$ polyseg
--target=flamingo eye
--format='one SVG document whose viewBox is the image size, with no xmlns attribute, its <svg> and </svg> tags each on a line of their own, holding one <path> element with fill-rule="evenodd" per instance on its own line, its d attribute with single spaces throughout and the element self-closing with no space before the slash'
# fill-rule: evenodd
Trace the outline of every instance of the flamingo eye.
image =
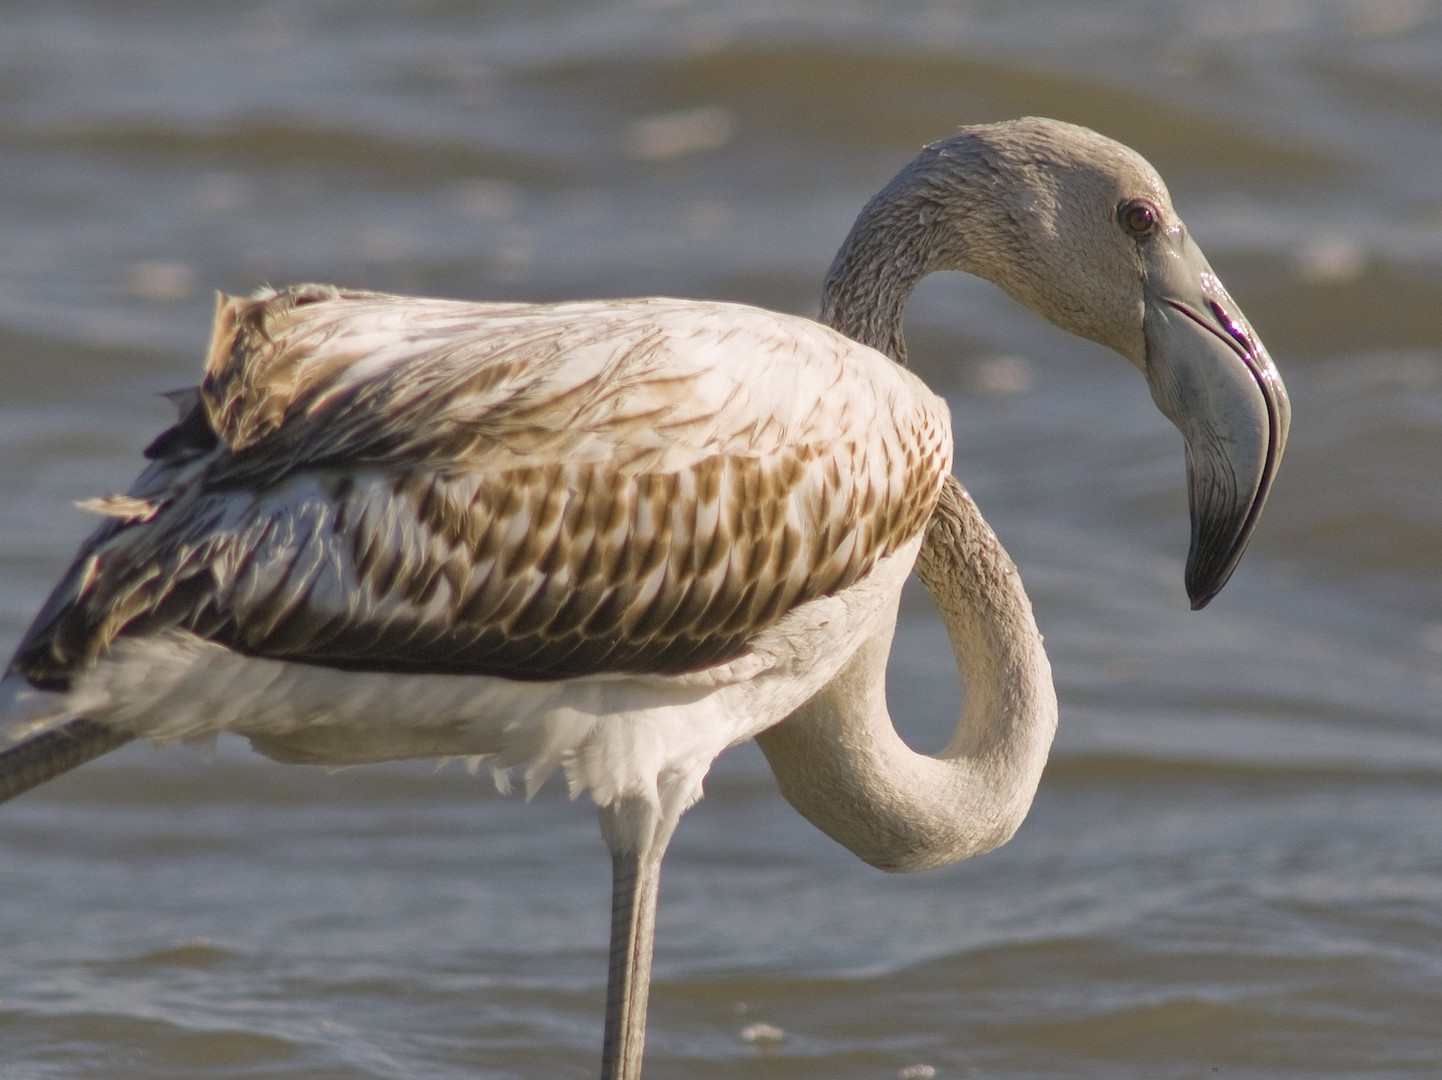
<svg viewBox="0 0 1442 1080">
<path fill-rule="evenodd" d="M 1143 200 L 1133 200 L 1122 204 L 1118 212 L 1118 219 L 1123 228 L 1133 237 L 1140 238 L 1147 236 L 1156 228 L 1159 216 L 1154 206 Z"/>
</svg>

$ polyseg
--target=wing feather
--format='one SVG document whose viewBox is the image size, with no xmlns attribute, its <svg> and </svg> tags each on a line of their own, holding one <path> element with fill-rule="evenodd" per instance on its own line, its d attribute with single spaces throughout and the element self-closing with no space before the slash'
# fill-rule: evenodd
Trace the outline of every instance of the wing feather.
<svg viewBox="0 0 1442 1080">
<path fill-rule="evenodd" d="M 925 526 L 951 460 L 945 406 L 887 360 L 803 320 L 732 306 L 660 300 L 537 306 L 471 304 L 304 287 L 220 301 L 204 380 L 177 423 L 147 448 L 153 462 L 127 497 L 144 501 L 149 514 L 113 516 L 93 535 L 22 643 L 13 666 L 39 685 L 60 686 L 123 635 L 185 629 L 249 654 L 351 669 L 486 674 L 533 681 L 608 673 L 682 673 L 733 660 L 790 609 L 853 584 Z"/>
</svg>

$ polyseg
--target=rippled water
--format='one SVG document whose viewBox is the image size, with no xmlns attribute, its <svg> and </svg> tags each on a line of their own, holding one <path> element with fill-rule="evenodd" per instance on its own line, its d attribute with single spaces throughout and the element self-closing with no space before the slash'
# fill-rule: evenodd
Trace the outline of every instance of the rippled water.
<svg viewBox="0 0 1442 1080">
<path fill-rule="evenodd" d="M 444 295 L 530 299 L 656 293 L 737 299 L 810 314 L 829 258 L 861 203 L 921 144 L 960 124 L 1034 112 L 1089 124 L 1138 147 L 1165 173 L 1189 225 L 1283 367 L 1296 412 L 1288 459 L 1249 558 L 1211 609 L 1189 613 L 1180 586 L 1186 527 L 1180 444 L 1126 364 L 1048 328 L 979 281 L 928 281 L 909 315 L 914 363 L 954 406 L 959 469 L 1023 569 L 1057 670 L 1062 731 L 1030 821 L 1001 852 L 938 873 L 891 878 L 865 868 L 790 812 L 750 747 L 728 754 L 678 834 L 664 878 L 648 1077 L 1427 1079 L 1442 1072 L 1442 83 L 1442 7 L 1428 0 L 821 2 L 236 2 L 21 0 L 0 16 L 0 651 L 12 645 L 89 524 L 70 502 L 123 486 L 168 408 L 154 394 L 195 380 L 214 290 L 307 280 Z M 590 811 L 548 788 L 529 806 L 462 772 L 418 765 L 335 773 L 270 765 L 228 742 L 213 757 L 131 746 L 0 810 L 0 1076 L 31 1078 L 492 1078 L 592 1075 L 600 1041 L 608 866 Z M 919 594 L 908 602 L 893 665 L 893 703 L 919 747 L 943 743 L 957 693 L 943 636 Z"/>
</svg>

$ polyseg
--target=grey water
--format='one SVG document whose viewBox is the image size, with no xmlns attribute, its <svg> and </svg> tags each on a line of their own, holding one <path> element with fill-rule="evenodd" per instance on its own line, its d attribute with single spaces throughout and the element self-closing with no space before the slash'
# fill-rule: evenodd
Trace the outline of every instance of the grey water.
<svg viewBox="0 0 1442 1080">
<path fill-rule="evenodd" d="M 648 1077 L 1343 1080 L 1442 1076 L 1442 6 L 1432 0 L 600 0 L 233 0 L 13 0 L 0 16 L 0 651 L 7 654 L 91 523 L 73 502 L 123 488 L 170 408 L 157 394 L 197 380 L 214 293 L 309 280 L 444 296 L 535 300 L 661 293 L 734 300 L 814 315 L 821 277 L 857 209 L 922 144 L 962 124 L 1039 113 L 1090 125 L 1141 150 L 1161 169 L 1188 224 L 1284 371 L 1296 413 L 1289 453 L 1253 547 L 1227 590 L 1203 613 L 1188 612 L 1180 578 L 1187 531 L 1181 444 L 1124 361 L 1051 329 L 984 283 L 953 276 L 926 282 L 907 317 L 914 365 L 952 403 L 959 471 L 1022 569 L 1055 665 L 1062 715 L 1057 743 L 1030 820 L 1008 847 L 925 876 L 888 877 L 859 864 L 788 809 L 753 747 L 726 754 L 679 831 L 663 878 Z M 0 809 L 0 1077 L 39 1080 L 590 1077 L 599 1055 L 609 868 L 589 807 L 548 786 L 531 804 L 497 795 L 485 777 L 423 763 L 336 773 L 275 765 L 224 739 L 214 749 L 127 747 Z M 920 592 L 907 600 L 890 674 L 893 710 L 922 750 L 944 743 L 959 695 L 943 633 Z"/>
</svg>

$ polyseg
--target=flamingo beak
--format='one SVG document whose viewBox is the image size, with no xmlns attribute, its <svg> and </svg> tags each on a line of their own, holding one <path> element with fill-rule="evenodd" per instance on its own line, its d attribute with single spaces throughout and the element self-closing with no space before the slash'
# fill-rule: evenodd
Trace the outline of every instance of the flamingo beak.
<svg viewBox="0 0 1442 1080">
<path fill-rule="evenodd" d="M 1185 571 L 1186 586 L 1193 610 L 1202 608 L 1222 589 L 1240 560 L 1258 520 L 1282 456 L 1290 422 L 1290 402 L 1275 365 L 1241 311 L 1184 230 L 1179 227 L 1158 240 L 1147 259 L 1144 292 L 1145 371 L 1155 404 L 1178 428 L 1185 439 L 1191 525 L 1191 544 Z"/>
</svg>

